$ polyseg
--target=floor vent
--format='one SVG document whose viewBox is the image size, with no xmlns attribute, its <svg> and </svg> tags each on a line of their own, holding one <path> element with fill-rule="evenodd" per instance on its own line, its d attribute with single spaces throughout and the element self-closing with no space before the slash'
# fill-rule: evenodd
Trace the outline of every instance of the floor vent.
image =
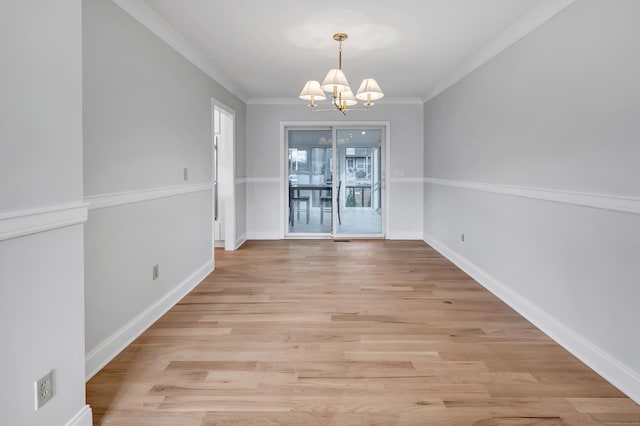
<svg viewBox="0 0 640 426">
<path fill-rule="evenodd" d="M 337 242 L 351 242 L 351 240 L 349 239 L 335 239 L 332 241 Z"/>
</svg>

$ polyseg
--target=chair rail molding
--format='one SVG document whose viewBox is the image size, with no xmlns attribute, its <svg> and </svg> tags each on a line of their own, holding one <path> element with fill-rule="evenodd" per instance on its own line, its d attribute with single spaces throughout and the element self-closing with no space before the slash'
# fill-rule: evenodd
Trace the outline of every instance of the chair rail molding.
<svg viewBox="0 0 640 426">
<path fill-rule="evenodd" d="M 50 206 L 32 209 L 0 213 L 0 241 L 11 239 L 73 225 L 85 223 L 88 216 L 87 208 L 88 204 L 84 202 L 76 202 L 67 204 Z"/>
<path fill-rule="evenodd" d="M 236 179 L 236 184 L 240 183 L 255 184 L 261 184 L 280 183 L 282 182 L 282 178 L 276 177 L 246 177 L 244 178 L 240 178 Z"/>
<path fill-rule="evenodd" d="M 390 183 L 422 183 L 424 182 L 424 178 L 420 177 L 415 177 L 395 176 L 397 177 L 391 176 L 389 179 Z"/>
<path fill-rule="evenodd" d="M 617 196 L 619 195 L 584 193 L 542 188 L 527 187 L 468 181 L 429 177 L 424 177 L 424 183 L 430 184 L 470 190 L 481 191 L 532 199 L 600 209 L 623 213 L 640 214 L 640 198 Z"/>
<path fill-rule="evenodd" d="M 96 195 L 85 197 L 85 201 L 89 206 L 89 210 L 99 209 L 140 202 L 192 193 L 197 192 L 211 190 L 214 185 L 210 182 L 205 183 L 154 188 L 143 190 L 115 193 Z"/>
</svg>

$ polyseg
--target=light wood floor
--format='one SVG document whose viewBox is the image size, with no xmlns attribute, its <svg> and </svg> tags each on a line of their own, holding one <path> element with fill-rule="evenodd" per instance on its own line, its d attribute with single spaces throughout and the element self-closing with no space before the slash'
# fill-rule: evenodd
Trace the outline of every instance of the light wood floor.
<svg viewBox="0 0 640 426">
<path fill-rule="evenodd" d="M 87 399 L 94 412 L 94 424 L 182 426 L 230 424 L 235 425 L 281 424 L 292 425 L 523 425 L 569 425 L 640 424 L 640 407 L 613 387 L 422 242 L 378 241 L 278 241 L 246 243 L 238 252 L 216 251 L 216 271 L 100 372 L 87 385 Z"/>
</svg>

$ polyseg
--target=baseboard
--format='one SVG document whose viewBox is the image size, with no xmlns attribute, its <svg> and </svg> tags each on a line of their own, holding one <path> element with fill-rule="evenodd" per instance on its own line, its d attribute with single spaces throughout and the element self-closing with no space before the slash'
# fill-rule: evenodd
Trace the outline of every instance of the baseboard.
<svg viewBox="0 0 640 426">
<path fill-rule="evenodd" d="M 242 246 L 247 240 L 247 235 L 248 234 L 244 233 L 235 241 L 235 246 L 234 250 L 236 250 Z"/>
<path fill-rule="evenodd" d="M 499 281 L 458 253 L 429 235 L 425 234 L 423 240 L 462 270 L 533 324 L 538 328 L 637 403 L 640 404 L 640 374 L 619 360 L 537 306 Z"/>
<path fill-rule="evenodd" d="M 247 232 L 246 237 L 247 240 L 278 240 L 282 239 L 282 236 L 280 232 Z"/>
<path fill-rule="evenodd" d="M 132 320 L 109 337 L 86 355 L 85 366 L 85 377 L 87 381 L 116 356 L 133 341 L 178 302 L 212 272 L 214 268 L 213 260 L 209 260 L 195 271 L 168 293 Z"/>
<path fill-rule="evenodd" d="M 93 426 L 92 411 L 89 405 L 84 405 L 84 407 L 70 420 L 64 426 Z"/>
<path fill-rule="evenodd" d="M 423 240 L 423 238 L 422 233 L 418 232 L 389 232 L 386 234 L 386 238 L 392 240 Z"/>
<path fill-rule="evenodd" d="M 245 240 L 278 240 L 283 239 L 282 235 L 278 232 L 248 232 L 246 235 Z M 419 232 L 391 232 L 386 234 L 386 238 L 393 240 L 423 240 L 423 235 Z M 306 236 L 302 238 L 310 238 Z"/>
</svg>

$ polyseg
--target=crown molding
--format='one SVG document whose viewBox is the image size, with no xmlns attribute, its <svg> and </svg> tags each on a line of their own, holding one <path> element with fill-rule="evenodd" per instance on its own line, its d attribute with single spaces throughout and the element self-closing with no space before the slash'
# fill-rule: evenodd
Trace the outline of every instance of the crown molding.
<svg viewBox="0 0 640 426">
<path fill-rule="evenodd" d="M 225 74 L 218 69 L 211 60 L 189 41 L 178 32 L 149 6 L 142 0 L 111 0 L 119 7 L 162 40 L 179 53 L 194 65 L 200 69 L 234 95 L 246 103 L 248 99 L 241 90 L 227 78 Z"/>
<path fill-rule="evenodd" d="M 508 27 L 500 34 L 477 52 L 446 74 L 446 76 L 430 88 L 424 98 L 424 102 L 427 102 L 453 85 L 525 36 L 563 10 L 572 4 L 577 0 L 543 0 L 513 24 Z"/>
<path fill-rule="evenodd" d="M 297 98 L 291 97 L 253 97 L 248 99 L 247 104 L 250 105 L 299 105 L 303 102 Z"/>
<path fill-rule="evenodd" d="M 429 88 L 424 98 L 418 97 L 387 97 L 378 104 L 401 105 L 422 104 L 430 100 L 450 87 L 557 14 L 575 2 L 577 0 L 542 0 L 539 4 L 493 39 L 476 53 L 447 73 L 445 77 Z M 118 6 L 196 66 L 234 95 L 247 104 L 260 105 L 299 105 L 300 101 L 295 98 L 268 97 L 264 98 L 257 97 L 249 98 L 222 72 L 215 65 L 210 59 L 172 27 L 148 5 L 142 0 L 111 0 Z"/>
<path fill-rule="evenodd" d="M 297 98 L 291 97 L 256 97 L 248 99 L 247 104 L 252 105 L 294 105 L 303 106 L 306 104 Z M 376 101 L 375 104 L 379 106 L 386 105 L 421 105 L 425 102 L 419 97 L 385 97 L 384 99 Z M 326 101 L 316 102 L 320 106 L 324 105 L 329 106 L 332 105 Z"/>
</svg>

